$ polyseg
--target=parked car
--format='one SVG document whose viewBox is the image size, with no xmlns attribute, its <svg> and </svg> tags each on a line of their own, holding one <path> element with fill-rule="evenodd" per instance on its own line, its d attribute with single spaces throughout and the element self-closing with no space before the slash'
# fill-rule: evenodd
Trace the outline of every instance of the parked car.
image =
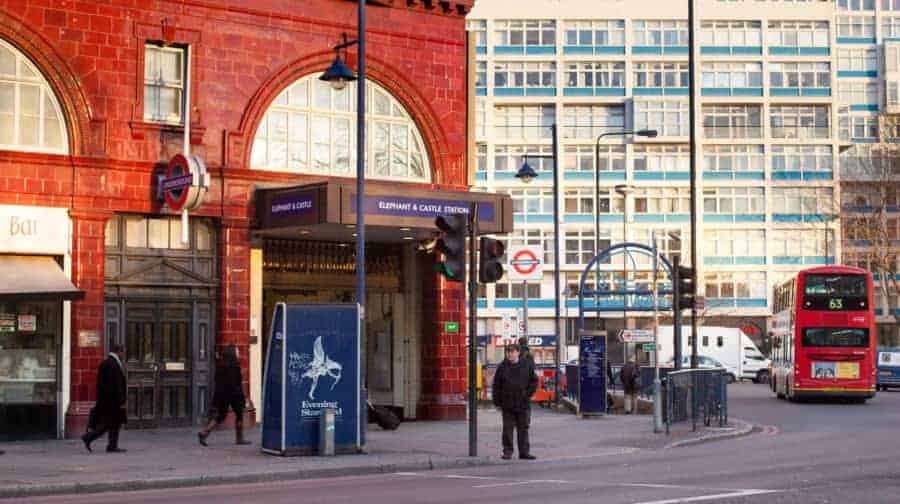
<svg viewBox="0 0 900 504">
<path fill-rule="evenodd" d="M 716 359 L 707 356 L 699 355 L 698 358 L 698 367 L 702 369 L 707 369 L 722 368 L 726 370 L 726 375 L 729 383 L 733 383 L 737 381 L 737 377 L 733 369 L 729 369 Z M 682 369 L 690 368 L 691 364 L 690 355 L 682 356 Z M 671 360 L 669 365 L 672 365 Z"/>
</svg>

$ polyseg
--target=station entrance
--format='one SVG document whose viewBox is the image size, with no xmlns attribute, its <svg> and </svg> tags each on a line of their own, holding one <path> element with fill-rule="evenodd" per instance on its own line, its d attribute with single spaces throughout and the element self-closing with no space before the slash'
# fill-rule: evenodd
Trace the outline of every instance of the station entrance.
<svg viewBox="0 0 900 504">
<path fill-rule="evenodd" d="M 437 216 L 469 212 L 472 203 L 478 205 L 482 233 L 502 234 L 512 230 L 512 205 L 509 196 L 481 193 L 442 191 L 370 182 L 365 195 L 366 231 L 366 292 L 363 373 L 369 399 L 376 404 L 401 409 L 405 418 L 440 416 L 440 411 L 464 407 L 465 333 L 444 333 L 444 322 L 463 322 L 465 296 L 460 300 L 449 293 L 451 287 L 442 285 L 434 268 L 436 257 L 427 251 L 437 232 L 434 222 Z M 356 303 L 356 209 L 355 186 L 332 181 L 308 185 L 256 190 L 257 214 L 253 248 L 261 250 L 261 260 L 250 275 L 261 275 L 258 309 L 250 315 L 259 319 L 259 368 L 261 374 L 276 303 Z"/>
</svg>

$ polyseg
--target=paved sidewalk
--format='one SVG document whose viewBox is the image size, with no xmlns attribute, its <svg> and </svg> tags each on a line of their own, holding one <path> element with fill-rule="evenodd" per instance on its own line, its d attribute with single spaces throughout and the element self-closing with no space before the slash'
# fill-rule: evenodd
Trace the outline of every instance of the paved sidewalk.
<svg viewBox="0 0 900 504">
<path fill-rule="evenodd" d="M 250 431 L 253 446 L 234 446 L 233 431 L 216 431 L 209 439 L 210 448 L 199 446 L 194 430 L 123 431 L 120 443 L 129 452 L 122 454 L 105 454 L 105 439 L 96 441 L 94 454 L 86 452 L 80 440 L 26 442 L 1 445 L 8 452 L 0 458 L 0 497 L 187 486 L 222 483 L 233 483 L 446 468 L 510 462 L 500 460 L 500 413 L 482 408 L 479 412 L 479 458 L 468 458 L 468 422 L 404 422 L 397 431 L 387 432 L 370 423 L 367 439 L 368 454 L 331 457 L 278 457 L 260 453 L 258 429 Z M 712 435 L 726 437 L 749 432 L 749 426 L 738 421 L 732 421 L 732 430 L 709 429 L 692 433 L 687 424 L 669 436 L 652 433 L 652 417 L 615 415 L 582 421 L 569 414 L 559 414 L 535 407 L 531 429 L 532 450 L 541 460 L 612 456 L 642 449 L 659 449 L 676 444 L 703 440 Z"/>
</svg>

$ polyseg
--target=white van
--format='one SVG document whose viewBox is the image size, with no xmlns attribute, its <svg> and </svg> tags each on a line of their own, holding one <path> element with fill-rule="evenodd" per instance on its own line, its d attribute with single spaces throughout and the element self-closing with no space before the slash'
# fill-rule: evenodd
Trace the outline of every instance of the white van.
<svg viewBox="0 0 900 504">
<path fill-rule="evenodd" d="M 751 338 L 736 328 L 709 326 L 698 327 L 698 354 L 718 361 L 727 371 L 731 380 L 750 379 L 757 383 L 767 383 L 769 378 L 769 359 L 765 358 Z M 673 326 L 659 326 L 659 358 L 661 364 L 665 365 L 673 363 Z M 690 356 L 691 350 L 689 342 L 691 326 L 682 326 L 682 356 Z"/>
</svg>

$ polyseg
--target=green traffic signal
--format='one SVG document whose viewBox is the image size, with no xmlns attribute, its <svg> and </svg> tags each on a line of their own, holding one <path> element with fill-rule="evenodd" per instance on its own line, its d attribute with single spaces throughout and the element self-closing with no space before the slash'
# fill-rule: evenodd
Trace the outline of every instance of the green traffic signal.
<svg viewBox="0 0 900 504">
<path fill-rule="evenodd" d="M 466 258 L 465 253 L 466 235 L 468 228 L 467 216 L 458 214 L 436 217 L 435 224 L 442 233 L 436 244 L 435 248 L 444 256 L 444 260 L 435 265 L 435 270 L 450 281 L 463 282 L 466 274 Z"/>
</svg>

